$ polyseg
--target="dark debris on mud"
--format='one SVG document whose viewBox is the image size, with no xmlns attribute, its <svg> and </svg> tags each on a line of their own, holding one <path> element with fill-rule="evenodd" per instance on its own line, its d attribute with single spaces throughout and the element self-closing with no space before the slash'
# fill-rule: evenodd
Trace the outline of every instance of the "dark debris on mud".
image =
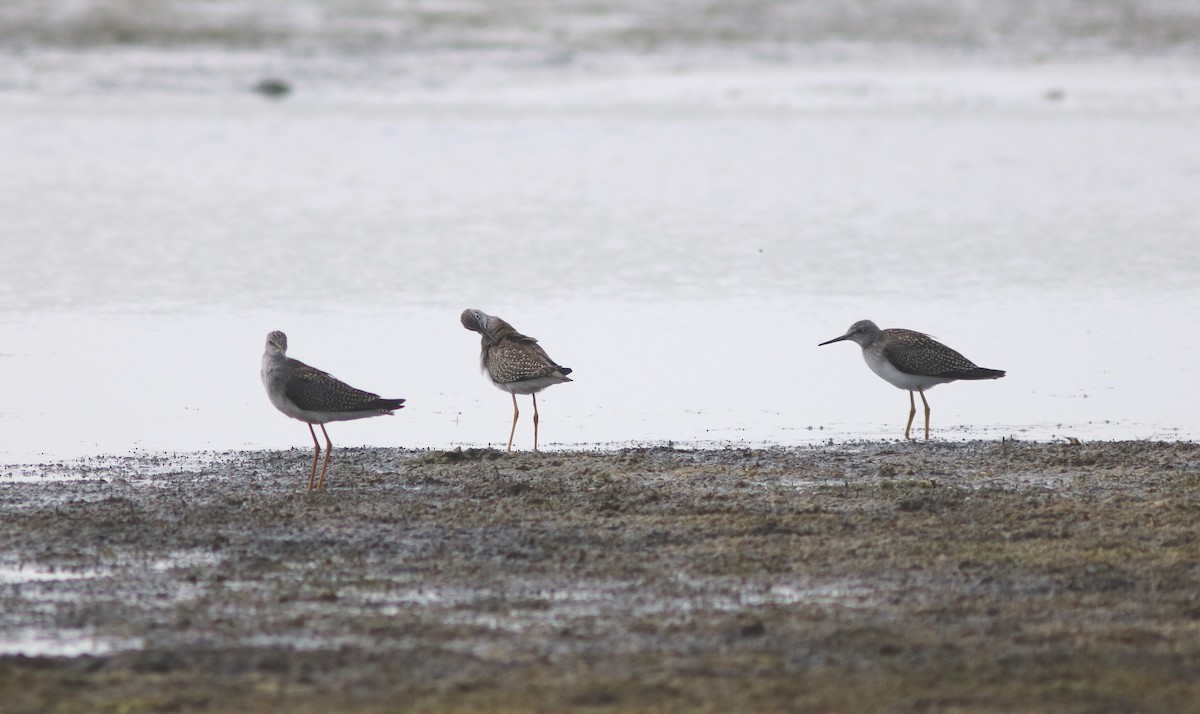
<svg viewBox="0 0 1200 714">
<path fill-rule="evenodd" d="M 114 458 L 32 467 L 0 475 L 0 712 L 277 711 L 429 711 L 767 711 L 1185 711 L 1200 700 L 1200 446 L 1184 443 L 1035 444 L 1006 441 L 964 443 L 869 443 L 803 448 L 678 449 L 667 447 L 509 454 L 493 450 L 339 449 L 324 492 L 306 493 L 308 456 L 302 451 Z"/>
</svg>

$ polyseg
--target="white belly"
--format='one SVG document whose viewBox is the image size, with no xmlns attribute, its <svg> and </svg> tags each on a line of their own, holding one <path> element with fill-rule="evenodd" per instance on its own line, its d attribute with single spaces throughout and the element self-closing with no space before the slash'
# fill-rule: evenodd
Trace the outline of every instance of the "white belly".
<svg viewBox="0 0 1200 714">
<path fill-rule="evenodd" d="M 871 370 L 880 377 L 897 388 L 910 391 L 918 391 L 930 389 L 934 386 L 952 381 L 954 379 L 931 376 L 913 375 L 902 372 L 897 369 L 889 362 L 864 351 L 863 353 L 864 359 Z"/>
</svg>

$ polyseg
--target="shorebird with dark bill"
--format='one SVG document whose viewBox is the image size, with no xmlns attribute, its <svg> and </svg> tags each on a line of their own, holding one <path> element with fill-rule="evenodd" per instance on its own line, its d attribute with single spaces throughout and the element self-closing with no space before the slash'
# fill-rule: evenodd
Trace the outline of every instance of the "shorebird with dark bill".
<svg viewBox="0 0 1200 714">
<path fill-rule="evenodd" d="M 925 415 L 925 440 L 929 438 L 930 407 L 923 392 L 937 385 L 958 380 L 998 379 L 1005 376 L 1006 371 L 979 367 L 959 353 L 925 334 L 905 329 L 881 329 L 869 320 L 862 320 L 853 324 L 844 335 L 819 344 L 818 346 L 848 340 L 860 345 L 865 362 L 874 373 L 895 387 L 910 391 L 910 412 L 904 436 L 909 440 L 911 427 L 916 411 L 913 391 L 921 393 Z"/>
<path fill-rule="evenodd" d="M 325 427 L 326 423 L 393 414 L 394 410 L 403 408 L 404 399 L 385 399 L 376 394 L 354 388 L 323 371 L 287 356 L 287 337 L 283 332 L 275 331 L 268 334 L 261 369 L 261 376 L 271 403 L 283 414 L 308 424 L 314 444 L 314 456 L 310 474 L 309 491 L 322 489 L 330 462 L 333 448 Z M 321 449 L 313 428 L 314 424 L 320 425 L 326 440 L 326 454 L 319 481 L 316 478 L 316 468 Z"/>
<path fill-rule="evenodd" d="M 476 309 L 466 309 L 459 318 L 465 328 L 481 334 L 480 368 L 498 389 L 512 394 L 514 412 L 508 447 L 510 452 L 519 415 L 516 394 L 530 394 L 533 400 L 534 451 L 537 451 L 539 418 L 535 393 L 551 385 L 573 381 L 567 376 L 573 371 L 553 361 L 534 338 L 519 333 L 506 321 Z"/>
</svg>

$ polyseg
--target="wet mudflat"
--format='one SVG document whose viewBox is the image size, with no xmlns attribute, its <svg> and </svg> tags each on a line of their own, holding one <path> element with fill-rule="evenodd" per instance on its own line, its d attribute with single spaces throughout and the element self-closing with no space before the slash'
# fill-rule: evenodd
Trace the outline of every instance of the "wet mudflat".
<svg viewBox="0 0 1200 714">
<path fill-rule="evenodd" d="M 2 712 L 287 711 L 922 711 L 1195 711 L 1200 696 L 1200 446 L 1184 443 L 1049 444 L 1008 442 L 876 443 L 789 449 L 680 450 L 668 448 L 512 454 L 371 449 L 338 451 L 325 493 L 306 494 L 308 455 L 303 451 L 111 458 L 7 470 L 0 481 L 0 704 Z"/>
</svg>

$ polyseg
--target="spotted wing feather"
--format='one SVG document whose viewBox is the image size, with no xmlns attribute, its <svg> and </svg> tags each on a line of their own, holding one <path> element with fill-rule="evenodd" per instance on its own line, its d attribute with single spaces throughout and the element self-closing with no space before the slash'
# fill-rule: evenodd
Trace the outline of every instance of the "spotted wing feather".
<svg viewBox="0 0 1200 714">
<path fill-rule="evenodd" d="M 285 387 L 285 396 L 301 409 L 320 412 L 352 412 L 373 410 L 386 411 L 402 408 L 403 399 L 382 399 L 379 395 L 354 388 L 325 372 L 295 360 L 289 360 L 292 366 L 291 375 Z"/>
<path fill-rule="evenodd" d="M 565 378 L 572 370 L 555 363 L 538 343 L 530 337 L 519 340 L 507 339 L 488 348 L 485 360 L 488 373 L 492 380 L 498 383 L 510 383 L 559 375 Z"/>
<path fill-rule="evenodd" d="M 902 372 L 915 375 L 942 377 L 952 379 L 982 379 L 1004 377 L 1004 371 L 979 367 L 956 351 L 922 333 L 908 330 L 887 330 L 889 341 L 883 352 L 883 356 Z"/>
</svg>

